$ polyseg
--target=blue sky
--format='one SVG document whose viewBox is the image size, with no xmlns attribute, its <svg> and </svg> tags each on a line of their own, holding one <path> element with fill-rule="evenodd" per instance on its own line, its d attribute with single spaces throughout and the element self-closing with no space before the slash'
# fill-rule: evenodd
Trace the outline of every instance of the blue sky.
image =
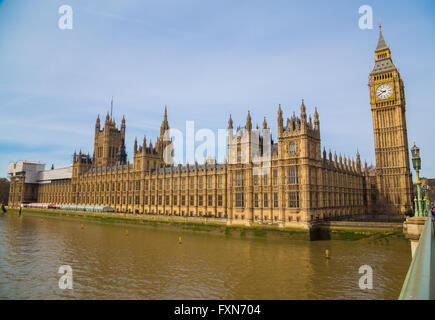
<svg viewBox="0 0 435 320">
<path fill-rule="evenodd" d="M 115 96 L 114 118 L 119 121 L 125 113 L 127 124 L 127 149 L 130 160 L 135 136 L 141 141 L 144 134 L 154 142 L 158 133 L 164 106 L 168 105 L 170 126 L 184 130 L 186 120 L 194 120 L 196 128 L 225 129 L 230 112 L 236 125 L 244 123 L 249 108 L 255 125 L 266 117 L 276 138 L 276 115 L 278 104 L 282 104 L 285 118 L 298 111 L 302 97 L 310 114 L 316 106 L 320 114 L 322 145 L 348 156 L 354 156 L 358 147 L 362 158 L 374 163 L 373 133 L 368 91 L 368 76 L 374 63 L 374 51 L 378 38 L 377 20 L 382 19 L 384 36 L 392 51 L 393 59 L 405 82 L 409 144 L 416 140 L 422 151 L 424 176 L 435 177 L 434 119 L 435 83 L 435 4 L 432 0 L 420 1 L 279 1 L 180 0 L 176 1 L 112 0 L 72 0 L 66 1 L 0 0 L 0 177 L 7 175 L 7 163 L 22 159 L 40 161 L 60 167 L 70 164 L 74 150 L 92 153 L 94 124 L 98 113 L 103 117 L 110 106 L 111 96 Z M 373 30 L 359 30 L 359 6 L 367 4 L 373 7 L 375 24 Z M 59 6 L 69 4 L 74 12 L 74 30 L 58 29 Z"/>
</svg>

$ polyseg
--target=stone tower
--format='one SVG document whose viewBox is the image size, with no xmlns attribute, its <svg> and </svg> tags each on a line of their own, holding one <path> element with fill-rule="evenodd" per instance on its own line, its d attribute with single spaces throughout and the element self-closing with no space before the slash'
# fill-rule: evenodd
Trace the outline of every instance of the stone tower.
<svg viewBox="0 0 435 320">
<path fill-rule="evenodd" d="M 376 162 L 376 183 L 378 194 L 377 202 L 386 210 L 396 213 L 404 213 L 412 208 L 412 180 L 410 168 L 406 119 L 405 114 L 405 103 L 404 84 L 399 72 L 391 58 L 391 52 L 383 37 L 381 24 L 379 38 L 375 53 L 375 65 L 370 75 L 369 81 L 370 101 L 372 113 Z"/>
<path fill-rule="evenodd" d="M 160 129 L 160 134 L 156 140 L 155 147 L 150 140 L 148 146 L 146 137 L 144 135 L 142 146 L 138 145 L 137 137 L 135 139 L 133 153 L 133 160 L 134 168 L 138 170 L 147 171 L 165 167 L 173 164 L 172 141 L 170 138 L 168 130 L 170 129 L 168 120 L 167 107 L 165 104 L 164 117 Z M 166 133 L 168 137 L 164 137 Z"/>
<path fill-rule="evenodd" d="M 95 128 L 94 148 L 93 161 L 94 166 L 101 167 L 107 167 L 113 166 L 117 164 L 117 154 L 122 144 L 125 139 L 125 131 L 126 129 L 125 118 L 123 117 L 120 129 L 117 128 L 115 121 L 109 113 L 107 113 L 103 129 L 101 129 L 100 120 L 99 115 L 97 118 Z M 112 107 L 113 105 L 113 99 L 112 101 Z"/>
<path fill-rule="evenodd" d="M 287 176 L 290 183 L 287 190 L 294 195 L 293 199 L 294 203 L 300 203 L 301 215 L 302 221 L 306 222 L 312 220 L 316 212 L 320 192 L 316 192 L 318 177 L 319 172 L 318 167 L 321 166 L 321 155 L 320 124 L 319 115 L 316 107 L 314 115 L 314 124 L 311 115 L 307 116 L 307 110 L 303 99 L 300 108 L 300 118 L 294 112 L 290 119 L 288 117 L 284 127 L 281 107 L 279 107 L 278 114 L 278 153 L 280 161 L 288 165 L 280 168 L 281 172 L 279 176 Z M 285 190 L 281 190 L 282 198 L 284 199 Z"/>
</svg>

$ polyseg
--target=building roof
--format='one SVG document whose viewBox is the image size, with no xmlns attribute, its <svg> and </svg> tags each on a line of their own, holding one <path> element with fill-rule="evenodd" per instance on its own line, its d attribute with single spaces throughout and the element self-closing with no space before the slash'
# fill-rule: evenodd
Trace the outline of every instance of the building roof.
<svg viewBox="0 0 435 320">
<path fill-rule="evenodd" d="M 38 176 L 37 183 L 41 183 L 42 184 L 47 183 L 51 183 L 51 181 L 56 180 L 72 179 L 72 166 L 69 167 L 54 169 L 50 170 L 40 171 Z"/>
<path fill-rule="evenodd" d="M 382 26 L 380 24 L 379 28 L 380 30 L 378 42 L 376 49 L 376 50 L 380 50 L 388 48 L 388 46 L 383 36 L 382 30 Z"/>
<path fill-rule="evenodd" d="M 375 62 L 375 65 L 372 72 L 373 74 L 380 73 L 388 71 L 392 71 L 396 69 L 395 65 L 394 64 L 391 59 L 385 59 L 387 60 L 383 60 Z"/>
</svg>

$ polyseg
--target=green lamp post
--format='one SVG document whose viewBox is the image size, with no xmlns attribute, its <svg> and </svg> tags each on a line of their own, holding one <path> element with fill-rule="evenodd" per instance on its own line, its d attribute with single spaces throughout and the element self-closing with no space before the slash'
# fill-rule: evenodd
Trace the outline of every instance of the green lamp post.
<svg viewBox="0 0 435 320">
<path fill-rule="evenodd" d="M 428 195 L 429 195 L 429 188 L 427 184 L 423 184 L 423 188 L 424 202 L 424 211 L 426 214 L 427 215 L 430 209 L 430 203 Z"/>
<path fill-rule="evenodd" d="M 420 180 L 419 173 L 421 169 L 421 163 L 420 150 L 416 145 L 414 141 L 414 146 L 411 148 L 412 158 L 413 167 L 416 172 L 417 179 L 416 181 L 417 193 L 417 197 L 414 201 L 415 205 L 415 216 L 418 217 L 423 217 L 427 216 L 427 212 L 426 209 L 427 205 L 425 200 L 422 197 L 422 184 Z"/>
</svg>

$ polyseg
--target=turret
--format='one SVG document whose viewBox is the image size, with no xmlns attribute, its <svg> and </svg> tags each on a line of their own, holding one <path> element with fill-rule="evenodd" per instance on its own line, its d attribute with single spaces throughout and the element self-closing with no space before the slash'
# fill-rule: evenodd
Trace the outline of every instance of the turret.
<svg viewBox="0 0 435 320">
<path fill-rule="evenodd" d="M 127 156 L 126 152 L 125 143 L 124 139 L 122 139 L 121 144 L 119 148 L 116 156 L 117 158 L 117 164 L 120 165 L 125 165 L 127 160 Z"/>
<path fill-rule="evenodd" d="M 317 106 L 315 109 L 314 118 L 314 129 L 315 131 L 319 131 L 320 130 L 320 126 L 319 115 L 317 110 Z"/>
<path fill-rule="evenodd" d="M 249 110 L 248 113 L 246 121 L 245 129 L 249 132 L 252 130 L 252 124 L 250 112 Z"/>
<path fill-rule="evenodd" d="M 233 129 L 233 121 L 231 115 L 231 113 L 228 121 L 228 129 L 231 130 Z"/>
<path fill-rule="evenodd" d="M 302 99 L 301 108 L 301 120 L 303 128 L 305 126 L 306 126 L 307 121 L 306 108 L 304 103 L 304 99 Z"/>
<path fill-rule="evenodd" d="M 137 142 L 137 137 L 135 137 L 134 146 L 134 154 L 138 153 L 137 152 L 138 145 Z"/>
<path fill-rule="evenodd" d="M 100 127 L 101 127 L 100 123 L 100 119 L 99 114 L 98 114 L 95 126 L 95 131 L 98 132 L 100 131 Z"/>
<path fill-rule="evenodd" d="M 279 104 L 278 115 L 278 134 L 282 133 L 283 129 L 283 113 L 281 108 L 281 104 Z"/>
<path fill-rule="evenodd" d="M 164 134 L 168 129 L 169 131 L 169 124 L 167 118 L 167 105 L 165 105 L 164 115 L 164 119 L 163 120 L 160 129 L 160 138 L 163 139 Z"/>
<path fill-rule="evenodd" d="M 356 170 L 359 172 L 361 172 L 361 161 L 359 152 L 357 149 L 356 160 Z"/>
<path fill-rule="evenodd" d="M 142 150 L 145 155 L 146 152 L 146 147 L 147 149 L 146 142 L 146 136 L 144 135 L 142 147 L 143 149 Z"/>
<path fill-rule="evenodd" d="M 125 118 L 124 114 L 122 119 L 121 126 L 121 135 L 122 139 L 126 140 L 125 139 L 126 124 Z"/>
</svg>

